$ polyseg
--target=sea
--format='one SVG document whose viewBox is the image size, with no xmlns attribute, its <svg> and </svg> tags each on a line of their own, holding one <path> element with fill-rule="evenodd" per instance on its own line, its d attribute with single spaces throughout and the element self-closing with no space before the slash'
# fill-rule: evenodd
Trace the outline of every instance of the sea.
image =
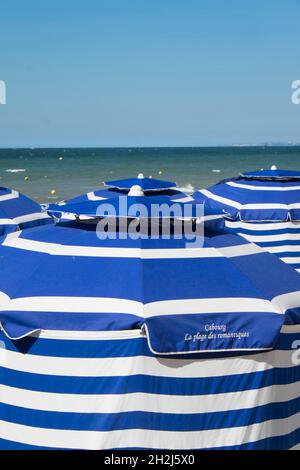
<svg viewBox="0 0 300 470">
<path fill-rule="evenodd" d="M 204 188 L 216 183 L 221 180 L 236 176 L 241 172 L 269 168 L 273 165 L 287 169 L 300 170 L 300 146 L 287 146 L 283 147 L 265 146 L 237 146 L 229 147 L 147 148 L 62 148 L 0 149 L 0 186 L 11 188 L 20 191 L 41 203 L 47 203 L 67 199 L 103 187 L 103 182 L 117 179 L 137 176 L 139 173 L 156 178 L 174 181 L 181 187 L 188 190 Z"/>
</svg>

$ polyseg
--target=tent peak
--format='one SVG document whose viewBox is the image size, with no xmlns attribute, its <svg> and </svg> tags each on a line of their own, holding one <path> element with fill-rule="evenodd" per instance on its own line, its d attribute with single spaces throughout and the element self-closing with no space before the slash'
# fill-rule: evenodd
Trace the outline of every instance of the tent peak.
<svg viewBox="0 0 300 470">
<path fill-rule="evenodd" d="M 141 186 L 137 185 L 133 185 L 130 189 L 128 196 L 136 196 L 134 197 L 144 196 L 144 192 Z"/>
</svg>

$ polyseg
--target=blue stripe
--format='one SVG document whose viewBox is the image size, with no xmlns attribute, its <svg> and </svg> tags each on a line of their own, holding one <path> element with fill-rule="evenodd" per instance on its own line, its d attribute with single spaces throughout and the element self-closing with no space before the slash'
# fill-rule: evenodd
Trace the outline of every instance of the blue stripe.
<svg viewBox="0 0 300 470">
<path fill-rule="evenodd" d="M 195 377 L 191 379 L 176 377 L 159 377 L 139 374 L 127 376 L 101 377 L 82 377 L 56 376 L 15 371 L 5 368 L 0 369 L 1 375 L 1 383 L 8 386 L 35 391 L 53 393 L 80 394 L 105 394 L 146 393 L 165 395 L 200 395 L 215 394 L 257 389 L 274 385 L 281 385 L 294 383 L 300 380 L 300 367 L 292 367 L 290 368 L 275 368 L 264 371 L 239 374 L 227 376 L 207 377 Z"/>
<path fill-rule="evenodd" d="M 17 424 L 50 429 L 56 429 L 90 431 L 109 431 L 131 429 L 144 429 L 166 431 L 187 432 L 247 426 L 274 419 L 283 419 L 292 416 L 300 411 L 300 398 L 286 402 L 269 404 L 247 409 L 240 409 L 229 411 L 214 412 L 195 414 L 184 414 L 140 412 L 139 411 L 118 413 L 82 413 L 42 411 L 0 404 L 0 419 Z"/>
<path fill-rule="evenodd" d="M 58 448 L 55 448 L 47 447 L 30 445 L 22 443 L 12 441 L 0 438 L 0 450 L 33 450 L 31 451 L 38 450 L 54 450 Z M 59 449 L 62 450 L 67 450 L 65 449 Z"/>
<path fill-rule="evenodd" d="M 290 229 L 266 230 L 258 230 L 249 228 L 249 229 L 242 228 L 238 227 L 235 228 L 231 227 L 226 227 L 226 230 L 230 232 L 230 233 L 241 234 L 254 235 L 263 236 L 290 235 L 294 234 L 298 234 L 300 233 L 300 229 Z M 292 240 L 291 243 L 293 242 L 296 244 L 300 242 L 296 240 Z M 278 241 L 278 243 L 287 243 L 284 241 Z M 252 225 L 259 226 L 258 222 L 257 224 L 253 223 Z"/>
</svg>

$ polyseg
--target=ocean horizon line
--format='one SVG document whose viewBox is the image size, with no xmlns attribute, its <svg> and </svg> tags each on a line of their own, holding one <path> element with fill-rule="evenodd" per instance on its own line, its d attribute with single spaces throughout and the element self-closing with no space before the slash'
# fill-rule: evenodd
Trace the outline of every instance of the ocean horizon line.
<svg viewBox="0 0 300 470">
<path fill-rule="evenodd" d="M 144 149 L 187 149 L 228 148 L 240 149 L 255 148 L 295 148 L 300 147 L 300 143 L 295 143 L 291 144 L 287 143 L 280 143 L 276 144 L 268 143 L 259 143 L 257 144 L 233 144 L 223 145 L 219 144 L 213 145 L 173 145 L 147 146 L 149 145 L 141 146 L 127 146 L 129 145 L 121 146 L 60 146 L 19 146 L 1 147 L 0 145 L 0 150 L 40 150 L 51 149 L 55 150 L 68 149 L 81 149 L 86 150 L 93 149 L 107 149 L 111 150 L 124 149 L 131 149 L 135 150 Z"/>
</svg>

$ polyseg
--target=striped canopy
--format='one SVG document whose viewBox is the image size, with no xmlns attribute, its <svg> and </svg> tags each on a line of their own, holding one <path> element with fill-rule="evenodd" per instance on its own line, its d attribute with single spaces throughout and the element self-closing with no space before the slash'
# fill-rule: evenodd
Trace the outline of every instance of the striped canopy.
<svg viewBox="0 0 300 470">
<path fill-rule="evenodd" d="M 162 218 L 166 217 L 181 218 L 182 216 L 195 218 L 199 216 L 200 212 L 203 212 L 203 205 L 198 204 L 193 200 L 183 203 L 181 199 L 173 200 L 169 197 L 161 196 L 149 196 L 143 195 L 136 196 L 132 195 L 122 195 L 101 200 L 90 200 L 76 203 L 54 204 L 49 205 L 47 210 L 49 214 L 65 213 L 95 217 L 106 217 L 108 216 L 132 218 L 146 218 L 153 217 Z M 210 215 L 221 214 L 221 212 L 206 209 L 206 214 Z M 220 218 L 220 215 L 216 218 Z"/>
<path fill-rule="evenodd" d="M 194 201 L 192 197 L 187 195 L 176 187 L 176 183 L 158 180 L 150 178 L 146 178 L 141 174 L 136 178 L 132 178 L 124 180 L 112 181 L 103 183 L 110 187 L 89 192 L 59 203 L 59 205 L 70 204 L 75 204 L 101 201 L 113 198 L 117 198 L 128 194 L 133 186 L 139 186 L 144 193 L 145 197 L 153 197 L 155 191 L 155 197 L 160 197 L 167 198 L 171 200 L 176 200 L 181 199 L 181 202 L 189 202 Z"/>
<path fill-rule="evenodd" d="M 298 324 L 300 317 L 300 279 L 298 274 L 269 253 L 235 235 L 215 235 L 207 233 L 203 240 L 174 239 L 124 238 L 117 236 L 113 239 L 100 240 L 95 230 L 96 224 L 68 222 L 29 230 L 8 235 L 0 246 L 0 320 L 5 333 L 12 338 L 19 338 L 40 330 L 104 331 L 139 329 L 146 337 L 151 351 L 157 354 L 191 353 L 212 351 L 261 350 L 273 348 L 276 344 L 279 332 L 283 324 Z"/>
<path fill-rule="evenodd" d="M 151 178 L 146 177 L 141 173 L 135 178 L 131 178 L 118 180 L 110 181 L 105 182 L 106 185 L 111 187 L 116 188 L 123 190 L 129 190 L 132 186 L 137 185 L 141 186 L 144 191 L 158 191 L 167 190 L 176 187 L 176 183 L 168 181 Z"/>
<path fill-rule="evenodd" d="M 298 171 L 293 171 L 289 170 L 279 169 L 274 165 L 268 170 L 262 170 L 250 172 L 243 173 L 239 174 L 244 178 L 248 179 L 273 180 L 300 180 L 300 172 Z"/>
<path fill-rule="evenodd" d="M 274 351 L 247 353 L 218 353 L 199 357 L 155 356 L 149 349 L 146 338 L 142 336 L 139 329 L 127 331 L 86 332 L 54 330 L 46 330 L 17 341 L 11 341 L 0 330 L 0 361 L 2 356 L 0 377 L 1 395 L 0 418 L 0 450 L 87 449 L 96 450 L 111 449 L 178 449 L 181 454 L 183 449 L 262 450 L 300 448 L 300 400 L 299 395 L 300 365 L 293 357 L 299 357 L 299 352 L 294 349 L 300 338 L 300 326 L 283 326 Z"/>
<path fill-rule="evenodd" d="M 47 214 L 42 212 L 39 204 L 27 197 L 14 190 L 8 189 L 0 186 L 0 236 L 13 232 L 19 229 L 23 229 L 40 225 L 51 222 L 52 220 Z"/>
<path fill-rule="evenodd" d="M 300 189 L 299 172 L 274 169 L 260 172 L 247 173 L 240 177 L 221 182 L 207 189 L 197 191 L 194 195 L 196 201 L 204 203 L 207 207 L 217 210 L 222 210 L 226 217 L 225 224 L 229 232 L 236 233 L 257 244 L 276 255 L 296 269 L 300 271 Z M 264 178 L 259 177 L 263 172 Z M 270 179 L 270 174 L 274 175 Z"/>
<path fill-rule="evenodd" d="M 193 195 L 197 202 L 205 202 L 209 207 L 223 211 L 227 216 L 233 220 L 240 220 L 249 222 L 288 221 L 300 221 L 300 181 L 276 179 L 265 181 L 253 178 L 249 180 L 243 177 L 241 177 L 221 182 L 209 188 L 198 191 Z"/>
<path fill-rule="evenodd" d="M 128 195 L 129 189 L 121 190 L 117 188 L 106 188 L 102 189 L 89 192 L 61 202 L 60 201 L 59 205 L 91 202 L 97 202 L 113 198 L 118 198 L 121 196 Z M 165 190 L 160 190 L 155 192 L 155 197 L 162 197 L 167 198 L 171 200 L 176 200 L 180 199 L 184 202 L 189 202 L 194 201 L 192 197 L 187 195 L 181 191 L 172 189 Z M 144 191 L 145 197 L 153 197 L 153 193 L 148 191 Z"/>
<path fill-rule="evenodd" d="M 1 395 L 0 418 L 0 449 L 163 449 L 286 449 L 299 447 L 300 377 L 297 347 L 300 333 L 299 298 L 299 275 L 272 255 L 234 235 L 217 235 L 206 232 L 203 246 L 186 246 L 186 240 L 99 240 L 95 232 L 95 222 L 82 223 L 71 222 L 37 228 L 8 235 L 0 246 L 0 383 Z M 274 345 L 276 349 L 262 351 Z M 12 341 L 8 336 L 20 338 Z"/>
</svg>

